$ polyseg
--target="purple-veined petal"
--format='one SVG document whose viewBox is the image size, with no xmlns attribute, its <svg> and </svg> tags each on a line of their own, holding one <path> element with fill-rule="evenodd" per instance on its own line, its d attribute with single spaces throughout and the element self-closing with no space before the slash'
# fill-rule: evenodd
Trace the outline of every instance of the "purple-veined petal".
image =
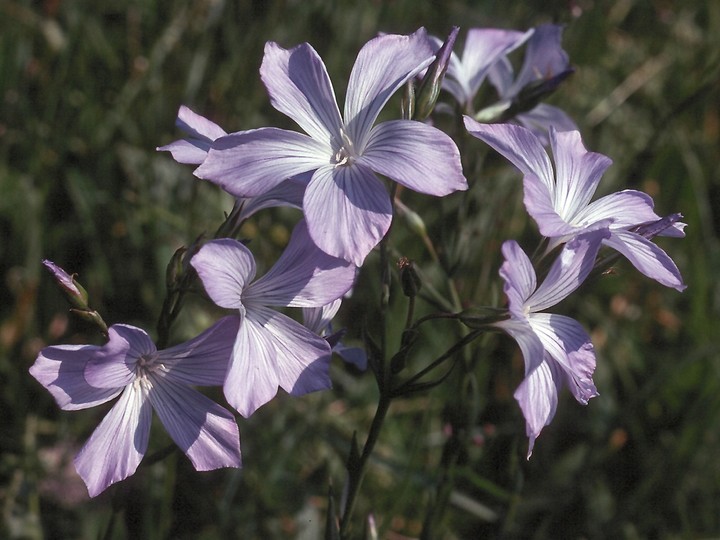
<svg viewBox="0 0 720 540">
<path fill-rule="evenodd" d="M 194 389 L 163 378 L 153 378 L 153 388 L 148 392 L 148 397 L 161 422 L 173 440 L 188 457 L 197 471 L 212 470 L 223 467 L 241 467 L 241 453 L 238 427 L 231 413 Z"/>
<path fill-rule="evenodd" d="M 514 396 L 518 403 L 526 420 L 526 434 L 529 439 L 529 445 L 527 457 L 529 459 L 532 453 L 535 441 L 544 427 L 549 425 L 555 414 L 558 400 L 558 392 L 561 386 L 562 376 L 556 363 L 547 358 L 534 369 L 528 373 L 515 391 Z"/>
<path fill-rule="evenodd" d="M 241 243 L 233 239 L 218 239 L 207 243 L 191 258 L 191 264 L 197 272 L 209 297 L 220 307 L 231 309 L 238 309 L 242 307 L 242 293 L 254 278 L 256 269 L 255 262 L 251 252 Z"/>
<path fill-rule="evenodd" d="M 560 366 L 567 377 L 568 386 L 577 401 L 583 404 L 587 404 L 589 399 L 598 395 L 597 391 L 592 379 L 596 362 L 594 348 L 588 334 L 576 320 L 557 314 L 535 313 L 529 317 L 530 324 L 547 352 Z"/>
<path fill-rule="evenodd" d="M 379 113 L 391 96 L 407 81 L 429 65 L 433 59 L 433 52 L 428 41 L 425 29 L 421 28 L 413 34 L 407 36 L 399 35 L 384 35 L 373 39 L 366 43 L 359 52 L 351 73 L 348 85 L 344 110 L 345 125 L 350 139 L 361 153 L 364 148 L 367 136 Z"/>
<path fill-rule="evenodd" d="M 295 120 L 306 133 L 326 146 L 332 146 L 333 141 L 340 142 L 342 121 L 330 79 L 323 61 L 310 44 L 304 43 L 288 50 L 284 49 L 274 42 L 268 42 L 265 46 L 264 58 L 260 70 L 261 78 L 268 91 L 273 107 Z"/>
<path fill-rule="evenodd" d="M 660 236 L 671 237 L 678 238 L 684 238 L 685 234 L 684 230 L 687 225 L 686 223 L 675 223 L 670 227 L 669 227 L 662 232 L 657 234 Z"/>
<path fill-rule="evenodd" d="M 561 109 L 544 103 L 541 103 L 532 109 L 518 114 L 511 120 L 525 127 L 534 133 L 539 139 L 544 147 L 549 144 L 549 130 L 551 126 L 558 131 L 577 131 L 578 127 L 571 117 Z"/>
<path fill-rule="evenodd" d="M 170 151 L 173 157 L 177 162 L 187 164 L 201 164 L 205 158 L 212 142 L 216 139 L 227 134 L 223 129 L 213 122 L 195 113 L 186 106 L 181 106 L 178 112 L 176 126 L 189 135 L 191 138 L 179 140 L 157 148 L 158 151 Z"/>
<path fill-rule="evenodd" d="M 503 56 L 496 61 L 490 68 L 488 71 L 487 76 L 491 84 L 496 88 L 500 100 L 507 99 L 513 97 L 508 93 L 511 87 L 514 79 L 514 71 L 512 65 L 508 59 Z"/>
<path fill-rule="evenodd" d="M 323 306 L 341 297 L 352 287 L 356 272 L 356 266 L 345 260 L 329 255 L 317 247 L 309 235 L 305 220 L 301 220 L 296 226 L 287 247 L 276 263 L 267 273 L 247 288 L 243 297 L 247 304 L 253 300 L 262 305 L 298 307 Z"/>
<path fill-rule="evenodd" d="M 304 210 L 310 236 L 320 249 L 333 256 L 352 262 L 357 266 L 361 266 L 366 256 L 380 241 L 389 229 L 392 218 L 392 206 L 384 184 L 368 169 L 356 163 L 349 166 L 323 167 L 316 172 L 306 190 L 304 201 Z"/>
<path fill-rule="evenodd" d="M 457 54 L 452 52 L 449 59 L 445 76 L 442 83 L 442 88 L 451 93 L 458 103 L 463 104 L 467 102 L 471 99 L 466 89 L 465 77 L 462 64 Z M 433 36 L 428 36 L 432 50 L 437 52 L 443 44 L 442 40 Z"/>
<path fill-rule="evenodd" d="M 545 185 L 549 193 L 554 193 L 554 180 L 553 169 L 549 157 L 538 138 L 531 132 L 523 127 L 511 124 L 481 124 L 466 116 L 464 121 L 466 129 L 474 136 L 484 141 L 511 162 L 525 175 L 533 175 L 539 178 Z"/>
<path fill-rule="evenodd" d="M 553 201 L 558 214 L 570 222 L 577 213 L 585 208 L 591 199 L 604 172 L 612 163 L 611 159 L 601 154 L 587 151 L 582 143 L 579 132 L 575 131 L 567 132 L 558 132 L 551 128 L 550 136 L 556 171 L 556 180 Z"/>
<path fill-rule="evenodd" d="M 111 485 L 126 478 L 134 473 L 147 449 L 152 417 L 152 408 L 147 400 L 147 390 L 139 383 L 128 386 L 118 401 L 104 418 L 74 460 L 76 470 L 86 483 L 90 496 L 94 497 Z"/>
<path fill-rule="evenodd" d="M 155 345 L 149 336 L 144 330 L 130 325 L 117 324 L 110 327 L 108 331 L 108 342 L 86 363 L 84 376 L 89 384 L 98 388 L 116 388 L 128 385 L 136 379 L 136 366 L 140 357 L 152 357 L 156 351 Z"/>
<path fill-rule="evenodd" d="M 230 369 L 224 385 L 224 391 L 229 403 L 244 417 L 248 417 L 258 408 L 273 399 L 279 386 L 293 395 L 300 395 L 311 391 L 329 388 L 331 384 L 328 373 L 330 354 L 330 348 L 327 342 L 298 323 L 279 313 L 261 306 L 253 306 L 241 323 L 234 350 Z"/>
<path fill-rule="evenodd" d="M 325 144 L 301 133 L 274 128 L 262 128 L 236 133 L 215 140 L 204 162 L 193 172 L 196 176 L 211 181 L 236 197 L 254 197 L 264 194 L 288 179 L 330 163 L 333 150 Z"/>
<path fill-rule="evenodd" d="M 554 238 L 570 236 L 579 233 L 582 229 L 568 223 L 563 217 L 559 215 L 553 203 L 551 192 L 547 190 L 547 186 L 543 181 L 533 174 L 526 174 L 523 179 L 523 201 L 529 215 L 536 221 L 539 230 L 542 235 L 548 238 Z"/>
<path fill-rule="evenodd" d="M 332 319 L 340 309 L 342 302 L 342 298 L 338 298 L 333 301 L 321 307 L 302 308 L 304 326 L 320 336 L 328 327 Z"/>
<path fill-rule="evenodd" d="M 302 325 L 286 316 L 268 309 L 261 311 L 253 311 L 252 316 L 256 322 L 265 321 L 265 328 L 273 337 L 278 356 L 277 364 L 279 385 L 288 393 L 295 396 L 299 396 L 312 392 L 331 388 L 331 381 L 329 375 L 329 368 L 331 356 L 330 346 L 324 339 L 312 332 Z"/>
<path fill-rule="evenodd" d="M 517 31 L 488 28 L 473 28 L 468 31 L 462 56 L 462 62 L 467 96 L 472 100 L 477 93 L 489 70 L 492 66 L 502 55 L 507 54 L 525 42 L 532 35 L 533 30 L 524 33 Z"/>
<path fill-rule="evenodd" d="M 609 238 L 610 232 L 606 229 L 600 229 L 578 236 L 567 242 L 554 262 L 543 282 L 526 302 L 526 307 L 534 312 L 541 311 L 558 303 L 567 297 L 580 286 L 592 270 L 599 250 L 603 240 Z"/>
<path fill-rule="evenodd" d="M 509 306 L 510 310 L 516 317 L 523 318 L 524 305 L 526 301 L 536 289 L 536 273 L 529 258 L 515 240 L 510 240 L 503 243 L 502 247 L 502 251 L 505 261 L 502 265 L 499 272 L 505 283 L 504 289 L 509 301 Z"/>
<path fill-rule="evenodd" d="M 579 225 L 593 223 L 605 219 L 612 219 L 611 229 L 616 229 L 630 227 L 660 219 L 653 210 L 653 202 L 651 197 L 643 192 L 632 190 L 623 190 L 600 198 L 584 208 L 573 218 L 572 222 Z"/>
<path fill-rule="evenodd" d="M 234 344 L 239 327 L 239 316 L 229 316 L 221 319 L 196 337 L 188 341 L 164 350 L 158 351 L 156 361 L 164 367 L 163 374 L 165 378 L 174 382 L 189 385 L 205 386 L 222 385 L 225 379 Z"/>
<path fill-rule="evenodd" d="M 513 318 L 495 323 L 494 326 L 500 328 L 514 339 L 517 343 L 521 351 L 524 361 L 526 375 L 536 369 L 543 362 L 544 350 L 543 346 L 539 338 L 534 332 L 527 319 L 519 319 Z"/>
<path fill-rule="evenodd" d="M 300 177 L 295 177 L 284 181 L 262 195 L 255 197 L 244 199 L 242 208 L 238 217 L 238 221 L 242 221 L 248 219 L 257 212 L 263 209 L 282 206 L 302 209 L 302 202 L 307 182 L 300 179 Z"/>
<path fill-rule="evenodd" d="M 211 146 L 212 142 L 196 139 L 181 139 L 155 149 L 158 151 L 169 151 L 175 161 L 179 163 L 193 165 L 199 165 L 204 161 Z"/>
<path fill-rule="evenodd" d="M 467 189 L 467 181 L 463 175 L 459 152 L 453 140 L 440 130 L 424 123 L 405 120 L 383 122 L 372 129 L 364 152 L 357 162 L 415 191 L 437 196 L 443 196 L 455 191 Z"/>
<path fill-rule="evenodd" d="M 514 95 L 518 93 L 529 83 L 538 80 L 551 78 L 569 68 L 569 59 L 567 54 L 561 46 L 563 27 L 559 25 L 545 24 L 535 28 L 533 33 L 527 43 L 523 64 L 514 83 L 507 93 Z"/>
<path fill-rule="evenodd" d="M 202 138 L 211 141 L 228 134 L 227 132 L 215 123 L 196 113 L 187 107 L 183 105 L 179 109 L 176 124 L 177 127 L 191 136 L 198 139 Z"/>
<path fill-rule="evenodd" d="M 276 395 L 279 384 L 276 370 L 277 354 L 269 334 L 253 321 L 244 316 L 241 321 L 234 346 L 228 372 L 223 387 L 224 393 L 228 403 L 238 411 L 242 416 L 247 418 Z"/>
<path fill-rule="evenodd" d="M 85 368 L 88 361 L 98 353 L 101 347 L 90 345 L 61 345 L 47 347 L 41 350 L 35 362 L 30 368 L 30 374 L 48 390 L 54 397 L 59 407 L 65 410 L 77 410 L 92 407 L 108 401 L 116 396 L 122 391 L 122 387 L 112 388 L 97 388 L 88 384 L 84 376 Z"/>
<path fill-rule="evenodd" d="M 622 230 L 612 230 L 610 239 L 605 240 L 605 244 L 620 252 L 632 263 L 635 268 L 648 277 L 657 281 L 663 285 L 674 288 L 679 291 L 683 291 L 686 287 L 679 271 L 673 260 L 659 247 L 649 240 L 635 233 Z"/>
<path fill-rule="evenodd" d="M 364 349 L 357 347 L 347 347 L 342 342 L 338 342 L 332 349 L 332 351 L 338 354 L 344 362 L 354 365 L 359 370 L 364 372 L 367 368 L 367 355 Z"/>
</svg>

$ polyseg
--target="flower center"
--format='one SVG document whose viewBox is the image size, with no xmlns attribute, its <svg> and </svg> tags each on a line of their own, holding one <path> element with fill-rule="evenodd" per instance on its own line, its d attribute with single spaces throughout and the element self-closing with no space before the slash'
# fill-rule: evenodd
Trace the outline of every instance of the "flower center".
<svg viewBox="0 0 720 540">
<path fill-rule="evenodd" d="M 341 129 L 342 144 L 335 154 L 334 159 L 336 167 L 352 165 L 358 156 L 353 143 L 347 134 L 344 128 Z"/>
<path fill-rule="evenodd" d="M 162 373 L 168 371 L 165 365 L 159 361 L 156 354 L 143 354 L 138 359 L 136 365 L 136 374 L 138 378 L 147 378 L 152 373 L 160 372 Z"/>
</svg>

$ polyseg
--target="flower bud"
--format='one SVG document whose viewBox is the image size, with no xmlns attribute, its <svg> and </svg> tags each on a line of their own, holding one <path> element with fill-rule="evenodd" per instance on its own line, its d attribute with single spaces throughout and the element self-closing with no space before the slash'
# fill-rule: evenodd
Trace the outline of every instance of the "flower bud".
<svg viewBox="0 0 720 540">
<path fill-rule="evenodd" d="M 407 120 L 413 119 L 415 112 L 415 89 L 413 80 L 411 79 L 406 83 L 404 92 L 401 97 L 401 105 L 402 119 Z"/>
<path fill-rule="evenodd" d="M 459 31 L 459 27 L 454 26 L 451 30 L 446 40 L 441 47 L 436 53 L 435 59 L 429 67 L 421 84 L 417 97 L 416 115 L 414 119 L 421 121 L 428 117 L 434 108 L 441 90 L 443 80 L 448 66 L 455 41 Z"/>
<path fill-rule="evenodd" d="M 184 273 L 184 256 L 187 251 L 185 247 L 182 246 L 175 251 L 168 264 L 166 270 L 166 286 L 168 290 L 174 290 L 179 287 Z"/>
<path fill-rule="evenodd" d="M 400 275 L 403 292 L 407 297 L 415 297 L 421 288 L 422 284 L 420 278 L 415 270 L 412 262 L 406 257 L 401 257 L 398 261 L 397 265 L 400 272 Z"/>
<path fill-rule="evenodd" d="M 88 302 L 88 295 L 84 288 L 75 280 L 73 275 L 68 274 L 67 272 L 50 260 L 43 259 L 42 264 L 51 272 L 57 283 L 60 286 L 71 305 L 78 309 L 88 309 L 87 300 Z"/>
<path fill-rule="evenodd" d="M 501 117 L 499 121 L 505 121 L 519 114 L 533 109 L 545 98 L 555 92 L 559 86 L 561 82 L 574 73 L 574 69 L 570 68 L 554 76 L 533 81 L 526 85 L 513 100 L 510 106 Z"/>
<path fill-rule="evenodd" d="M 651 239 L 660 234 L 664 231 L 672 227 L 682 219 L 683 215 L 679 213 L 675 213 L 662 218 L 656 221 L 639 226 L 633 231 L 648 239 Z M 680 224 L 681 228 L 684 228 L 684 224 Z"/>
</svg>

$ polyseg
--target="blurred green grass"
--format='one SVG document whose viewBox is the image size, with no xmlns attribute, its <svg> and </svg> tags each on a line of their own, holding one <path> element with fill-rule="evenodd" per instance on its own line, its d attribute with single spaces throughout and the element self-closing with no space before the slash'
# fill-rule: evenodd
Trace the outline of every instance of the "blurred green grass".
<svg viewBox="0 0 720 540">
<path fill-rule="evenodd" d="M 599 356 L 596 382 L 602 396 L 583 409 L 565 395 L 553 424 L 542 433 L 531 461 L 524 462 L 524 425 L 511 394 L 519 374 L 517 351 L 509 340 L 493 337 L 484 346 L 494 356 L 479 363 L 477 444 L 462 457 L 454 503 L 446 520 L 447 538 L 690 538 L 720 536 L 720 341 L 719 234 L 720 230 L 720 5 L 699 0 L 680 3 L 634 0 L 527 3 L 435 1 L 191 1 L 101 3 L 53 0 L 30 2 L 6 0 L 0 4 L 0 496 L 3 516 L 0 536 L 11 538 L 84 538 L 102 535 L 112 514 L 109 495 L 87 502 L 84 487 L 67 464 L 103 412 L 62 413 L 26 371 L 42 346 L 92 340 L 90 329 L 72 318 L 39 262 L 45 257 L 78 274 L 108 322 L 127 322 L 153 329 L 164 291 L 164 267 L 173 251 L 203 231 L 212 232 L 231 205 L 229 198 L 153 149 L 179 137 L 173 126 L 178 105 L 185 104 L 231 131 L 267 125 L 291 126 L 289 120 L 273 111 L 257 74 L 266 40 L 288 46 L 309 40 L 324 59 L 340 97 L 357 50 L 378 31 L 405 33 L 423 25 L 436 35 L 445 35 L 451 25 L 525 28 L 548 21 L 567 23 L 564 44 L 577 71 L 552 99 L 577 120 L 587 147 L 611 156 L 615 163 L 605 176 L 601 189 L 638 188 L 653 194 L 659 214 L 682 211 L 688 224 L 687 239 L 660 241 L 679 264 L 689 288 L 682 295 L 645 280 L 626 264 L 618 265 L 619 276 L 604 280 L 563 305 L 592 330 Z M 194 473 L 182 457 L 149 468 L 148 474 L 121 487 L 131 494 L 113 538 L 280 538 L 316 534 L 323 520 L 328 481 L 339 491 L 352 430 L 366 433 L 375 397 L 372 380 L 336 365 L 333 391 L 294 400 L 281 396 L 240 425 L 245 465 L 243 472 Z M 377 512 L 387 534 L 418 535 L 441 451 L 454 388 L 445 384 L 426 395 L 394 404 L 364 489 L 360 510 Z M 502 202 L 517 209 L 509 218 L 479 211 L 465 223 L 464 236 L 443 238 L 444 248 L 466 269 L 483 268 L 478 280 L 460 283 L 470 299 L 498 295 L 496 254 L 488 257 L 472 246 L 500 244 L 508 224 L 517 235 L 526 229 L 524 219 L 505 164 L 488 154 L 484 174 L 471 194 L 478 208 Z M 253 246 L 269 266 L 296 214 L 274 211 L 252 221 Z M 360 285 L 344 313 L 350 324 L 380 295 L 370 280 Z M 207 324 L 209 313 L 194 311 L 179 322 L 176 337 L 187 337 Z M 443 231 L 433 204 L 411 195 L 408 200 L 422 207 L 434 233 Z M 426 256 L 399 226 L 393 233 L 414 258 Z M 424 339 L 430 351 L 446 329 L 440 327 Z M 156 429 L 152 446 L 162 447 L 165 435 Z M 482 145 L 465 140 L 468 151 L 484 152 Z M 394 308 L 402 312 L 402 299 L 393 298 Z"/>
</svg>

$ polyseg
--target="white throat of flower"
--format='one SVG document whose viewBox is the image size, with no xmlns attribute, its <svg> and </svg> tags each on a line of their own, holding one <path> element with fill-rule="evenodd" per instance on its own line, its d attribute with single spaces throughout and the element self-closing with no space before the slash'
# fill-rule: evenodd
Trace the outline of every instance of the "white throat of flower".
<svg viewBox="0 0 720 540">
<path fill-rule="evenodd" d="M 136 378 L 135 383 L 150 388 L 152 385 L 150 378 L 152 374 L 163 374 L 169 371 L 167 368 L 161 361 L 159 361 L 157 353 L 142 354 L 137 360 L 135 367 L 135 372 Z"/>
<path fill-rule="evenodd" d="M 352 165 L 359 156 L 352 141 L 343 127 L 340 131 L 342 139 L 342 144 L 334 155 L 335 167 Z"/>
</svg>

